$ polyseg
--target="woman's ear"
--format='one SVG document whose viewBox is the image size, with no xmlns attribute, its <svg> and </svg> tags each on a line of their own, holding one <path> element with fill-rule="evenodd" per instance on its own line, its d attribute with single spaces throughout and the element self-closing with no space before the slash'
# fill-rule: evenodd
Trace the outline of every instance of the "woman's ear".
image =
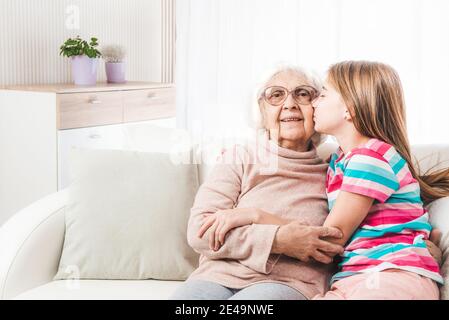
<svg viewBox="0 0 449 320">
<path fill-rule="evenodd" d="M 261 123 L 263 127 L 263 128 L 267 129 L 266 115 L 265 110 L 265 109 L 261 100 L 259 100 L 258 105 L 259 105 L 259 109 L 261 118 Z"/>
</svg>

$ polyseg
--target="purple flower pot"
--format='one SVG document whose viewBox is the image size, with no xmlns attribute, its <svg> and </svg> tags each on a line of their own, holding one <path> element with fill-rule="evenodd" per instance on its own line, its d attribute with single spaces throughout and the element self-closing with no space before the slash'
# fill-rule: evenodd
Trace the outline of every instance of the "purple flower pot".
<svg viewBox="0 0 449 320">
<path fill-rule="evenodd" d="M 105 66 L 106 70 L 107 80 L 108 83 L 125 83 L 126 81 L 125 73 L 126 69 L 126 65 L 124 62 L 116 63 L 106 62 Z"/>
<path fill-rule="evenodd" d="M 95 85 L 97 80 L 98 58 L 90 58 L 84 55 L 82 56 L 76 56 L 72 57 L 72 73 L 73 79 L 76 85 Z"/>
</svg>

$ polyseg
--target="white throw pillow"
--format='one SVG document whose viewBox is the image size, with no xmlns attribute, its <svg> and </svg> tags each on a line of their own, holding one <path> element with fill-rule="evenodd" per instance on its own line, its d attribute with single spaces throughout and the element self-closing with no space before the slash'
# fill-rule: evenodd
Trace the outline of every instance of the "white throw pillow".
<svg viewBox="0 0 449 320">
<path fill-rule="evenodd" d="M 162 153 L 148 153 L 133 151 L 107 150 L 73 149 L 70 155 L 70 164 L 73 182 L 69 188 L 69 203 L 66 209 L 66 229 L 64 245 L 59 268 L 55 279 L 140 279 L 185 280 L 198 265 L 198 256 L 188 245 L 186 237 L 187 225 L 190 212 L 198 186 L 198 172 L 196 164 L 177 164 L 189 159 L 191 152 L 175 156 Z"/>
<path fill-rule="evenodd" d="M 443 260 L 441 268 L 441 272 L 443 277 L 445 281 L 445 285 L 441 287 L 441 299 L 449 300 L 449 196 L 444 198 L 440 199 L 433 202 L 428 206 L 430 221 L 433 227 L 441 230 L 442 234 L 441 242 L 440 243 L 440 247 L 443 253 Z"/>
</svg>

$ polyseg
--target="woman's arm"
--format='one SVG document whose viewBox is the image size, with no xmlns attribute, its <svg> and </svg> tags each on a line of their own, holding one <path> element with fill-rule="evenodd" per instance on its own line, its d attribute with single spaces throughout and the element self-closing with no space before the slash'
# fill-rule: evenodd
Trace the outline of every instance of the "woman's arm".
<svg viewBox="0 0 449 320">
<path fill-rule="evenodd" d="M 235 208 L 242 188 L 243 166 L 243 162 L 237 163 L 235 159 L 239 159 L 237 148 L 242 148 L 237 146 L 235 149 L 226 151 L 221 157 L 230 157 L 227 159 L 234 159 L 232 163 L 221 162 L 216 165 L 210 173 L 207 179 L 201 186 L 197 193 L 188 223 L 187 236 L 189 245 L 197 252 L 211 259 L 230 259 L 237 260 L 244 265 L 256 271 L 267 274 L 271 272 L 272 266 L 269 261 L 274 239 L 279 226 L 255 224 L 247 225 L 231 230 L 228 235 L 226 242 L 219 250 L 215 251 L 210 248 L 209 239 L 210 233 L 214 230 L 208 229 L 203 237 L 199 237 L 198 233 L 200 229 L 207 217 L 223 211 Z M 237 152 L 237 154 L 228 154 Z"/>
<path fill-rule="evenodd" d="M 289 219 L 283 218 L 277 215 L 272 214 L 262 210 L 259 210 L 256 216 L 255 215 L 255 219 L 254 223 L 259 224 L 268 224 L 281 225 L 279 226 L 285 225 L 296 220 L 292 219 Z"/>
<path fill-rule="evenodd" d="M 312 258 L 319 262 L 328 264 L 332 262 L 332 258 L 337 254 L 343 254 L 343 247 L 325 240 L 323 238 L 339 238 L 342 236 L 340 231 L 334 228 L 319 226 L 311 226 L 305 225 L 296 220 L 283 218 L 256 208 L 238 208 L 221 211 L 207 217 L 202 227 L 200 228 L 198 236 L 202 237 L 209 228 L 215 233 L 211 233 L 209 238 L 210 248 L 217 251 L 225 241 L 226 234 L 232 229 L 254 223 L 259 224 L 274 224 L 280 226 L 275 236 L 271 250 L 272 253 L 282 254 L 307 262 Z"/>
<path fill-rule="evenodd" d="M 198 237 L 202 238 L 207 231 L 210 230 L 209 235 L 209 246 L 211 250 L 217 251 L 224 244 L 226 235 L 233 229 L 244 226 L 254 224 L 277 225 L 281 226 L 293 221 L 292 219 L 284 219 L 276 215 L 264 211 L 258 208 L 233 208 L 235 209 L 222 210 L 218 211 L 214 214 L 208 214 L 204 215 L 205 219 L 201 227 L 198 232 Z"/>
</svg>

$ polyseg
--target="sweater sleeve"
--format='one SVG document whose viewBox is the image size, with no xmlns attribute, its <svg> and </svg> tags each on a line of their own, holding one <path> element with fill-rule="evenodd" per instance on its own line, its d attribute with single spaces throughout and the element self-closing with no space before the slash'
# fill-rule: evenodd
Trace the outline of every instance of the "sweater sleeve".
<svg viewBox="0 0 449 320">
<path fill-rule="evenodd" d="M 226 161 L 232 159 L 237 160 L 232 156 L 239 153 L 235 147 L 232 151 L 228 150 L 223 152 L 219 158 L 217 163 L 210 173 L 206 180 L 199 189 L 194 202 L 189 220 L 187 235 L 189 244 L 194 250 L 210 259 L 230 259 L 237 260 L 244 265 L 260 273 L 269 274 L 274 266 L 274 259 L 269 259 L 275 235 L 279 227 L 274 225 L 264 225 L 254 224 L 233 229 L 227 234 L 225 242 L 218 251 L 214 251 L 209 248 L 209 230 L 200 238 L 196 235 L 204 219 L 202 214 L 213 214 L 220 210 L 231 209 L 236 207 L 238 198 L 241 191 L 243 173 L 244 167 L 242 161 Z"/>
</svg>

